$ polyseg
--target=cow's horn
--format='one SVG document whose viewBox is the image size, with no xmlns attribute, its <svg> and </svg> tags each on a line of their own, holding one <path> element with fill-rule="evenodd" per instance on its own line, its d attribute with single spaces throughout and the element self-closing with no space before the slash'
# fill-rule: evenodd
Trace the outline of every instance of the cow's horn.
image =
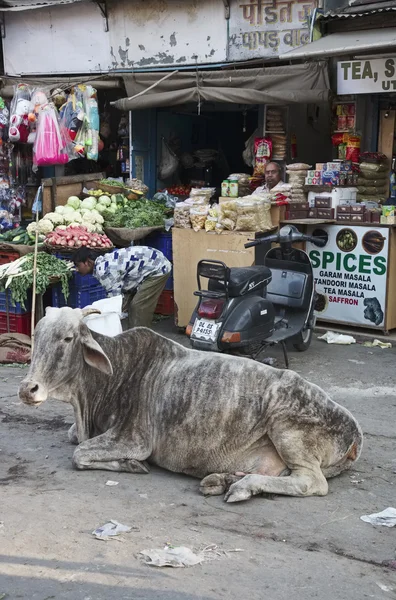
<svg viewBox="0 0 396 600">
<path fill-rule="evenodd" d="M 101 311 L 97 309 L 93 308 L 85 308 L 87 309 L 82 309 L 82 313 L 83 317 L 85 317 L 91 314 L 101 314 Z"/>
</svg>

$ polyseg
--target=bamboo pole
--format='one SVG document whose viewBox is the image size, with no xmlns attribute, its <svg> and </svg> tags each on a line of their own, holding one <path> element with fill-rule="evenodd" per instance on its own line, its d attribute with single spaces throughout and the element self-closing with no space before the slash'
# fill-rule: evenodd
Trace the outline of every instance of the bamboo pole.
<svg viewBox="0 0 396 600">
<path fill-rule="evenodd" d="M 37 265 L 38 243 L 38 235 L 39 237 L 38 228 L 39 215 L 39 211 L 37 208 L 36 215 L 36 222 L 35 243 L 34 250 L 33 273 L 32 298 L 31 326 L 31 356 L 33 356 L 34 344 L 35 315 L 36 307 L 36 283 Z"/>
</svg>

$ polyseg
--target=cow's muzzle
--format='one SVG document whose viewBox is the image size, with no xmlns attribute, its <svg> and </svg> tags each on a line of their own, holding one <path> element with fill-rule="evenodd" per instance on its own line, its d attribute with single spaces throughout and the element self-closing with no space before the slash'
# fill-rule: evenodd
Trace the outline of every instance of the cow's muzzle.
<svg viewBox="0 0 396 600">
<path fill-rule="evenodd" d="M 25 380 L 21 382 L 19 390 L 19 397 L 21 401 L 28 405 L 32 405 L 37 406 L 46 400 L 48 396 L 48 392 L 45 386 L 35 381 L 29 380 Z"/>
</svg>

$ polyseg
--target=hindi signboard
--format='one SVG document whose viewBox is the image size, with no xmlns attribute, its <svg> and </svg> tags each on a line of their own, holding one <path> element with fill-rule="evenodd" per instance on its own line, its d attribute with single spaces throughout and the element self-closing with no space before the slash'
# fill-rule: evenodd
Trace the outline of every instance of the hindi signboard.
<svg viewBox="0 0 396 600">
<path fill-rule="evenodd" d="M 362 94 L 396 92 L 396 55 L 395 57 L 374 59 L 354 60 L 345 60 L 337 63 L 337 91 L 338 95 Z"/>
<path fill-rule="evenodd" d="M 309 42 L 309 16 L 317 5 L 317 1 L 293 0 L 230 0 L 230 13 L 228 55 L 229 60 L 243 60 L 264 57 L 276 57 L 280 54 L 286 52 Z"/>
</svg>

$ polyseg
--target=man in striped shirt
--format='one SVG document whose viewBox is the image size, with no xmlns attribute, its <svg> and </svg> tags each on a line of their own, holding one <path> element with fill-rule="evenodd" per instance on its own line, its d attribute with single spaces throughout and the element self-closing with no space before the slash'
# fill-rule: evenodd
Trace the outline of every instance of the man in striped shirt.
<svg viewBox="0 0 396 600">
<path fill-rule="evenodd" d="M 123 295 L 123 312 L 128 312 L 127 328 L 142 326 L 150 327 L 155 309 L 160 295 L 164 288 L 171 271 L 172 265 L 160 251 L 146 246 L 132 246 L 127 248 L 117 249 L 107 254 L 100 256 L 93 250 L 83 247 L 77 250 L 73 258 L 77 271 L 82 275 L 92 274 L 104 288 L 109 296 Z"/>
</svg>

